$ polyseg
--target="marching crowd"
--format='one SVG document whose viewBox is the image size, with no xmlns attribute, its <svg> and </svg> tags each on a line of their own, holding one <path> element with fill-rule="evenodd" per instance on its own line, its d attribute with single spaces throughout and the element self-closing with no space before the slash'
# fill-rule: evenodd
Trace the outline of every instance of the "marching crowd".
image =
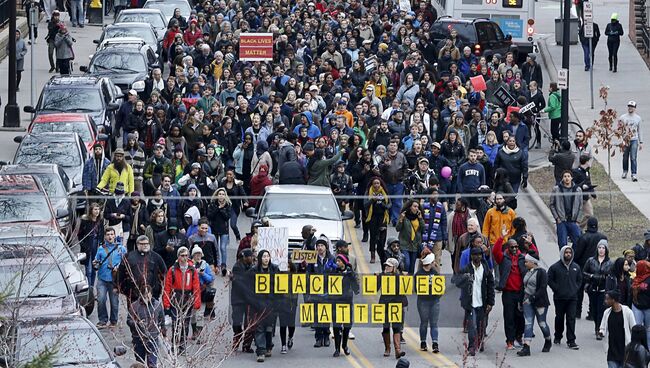
<svg viewBox="0 0 650 368">
<path fill-rule="evenodd" d="M 462 290 L 460 303 L 465 312 L 463 326 L 468 335 L 467 354 L 483 351 L 487 321 L 497 293 L 501 294 L 507 350 L 519 347 L 518 356 L 530 355 L 535 319 L 542 330 L 546 353 L 566 335 L 567 347 L 578 350 L 574 330 L 586 290 L 596 339 L 607 341 L 610 367 L 647 367 L 647 337 L 650 333 L 650 232 L 645 234 L 646 243 L 610 259 L 607 238 L 599 232 L 590 201 L 595 194 L 590 179 L 591 150 L 584 132 L 577 132 L 574 142 L 559 142 L 561 114 L 557 83 L 548 83 L 549 97 L 544 98 L 542 72 L 533 53 L 519 64 L 517 52 L 474 54 L 452 28 L 447 39 L 434 43 L 430 29 L 437 16 L 429 3 L 414 1 L 406 8 L 393 1 L 234 2 L 198 2 L 187 20 L 177 11 L 170 21 L 162 43 L 169 76 L 154 68 L 143 92 L 129 91 L 117 114 L 112 157 L 106 157 L 104 145 L 96 143 L 82 173 L 85 193 L 105 192 L 104 204 L 91 203 L 78 231 L 83 250 L 89 255 L 86 267 L 89 281 L 97 287 L 99 327 L 108 329 L 118 323 L 119 293 L 126 295 L 129 324 L 138 361 L 156 367 L 157 335 L 166 333 L 163 314 L 172 317 L 174 349 L 185 351 L 187 338 L 201 336 L 195 316 L 202 307 L 204 317 L 214 316 L 215 290 L 211 285 L 219 274 L 230 279 L 234 348 L 255 354 L 260 363 L 272 355 L 275 328 L 278 324 L 283 355 L 293 347 L 298 296 L 251 296 L 251 274 L 281 272 L 258 240 L 257 228 L 273 224 L 255 220 L 248 233 L 240 231 L 236 221 L 244 209 L 258 206 L 265 187 L 274 184 L 303 184 L 331 187 L 342 209 L 353 209 L 356 228 L 362 229 L 372 264 L 379 262 L 384 274 L 438 275 L 447 250 L 451 255 L 453 282 Z M 547 112 L 555 145 L 549 154 L 557 178 L 550 206 L 557 225 L 560 259 L 546 270 L 539 257 L 538 244 L 516 212 L 519 189 L 527 187 L 530 138 L 536 117 Z M 336 302 L 350 304 L 359 290 L 356 261 L 344 241 L 333 244 L 307 224 L 303 229 L 304 249 L 318 252 L 316 264 L 290 264 L 290 273 L 343 275 L 344 292 Z M 417 296 L 421 348 L 437 352 L 441 296 Z M 249 62 L 237 58 L 237 39 L 242 32 L 274 33 L 274 60 Z M 334 356 L 350 353 L 351 323 L 313 326 L 316 348 L 330 346 L 330 333 L 334 336 Z M 386 323 L 381 330 L 386 356 L 402 357 L 403 323 Z M 556 315 L 553 336 L 545 319 L 550 302 L 546 287 L 552 288 Z M 507 107 L 494 93 L 504 87 L 517 101 Z M 405 296 L 381 295 L 380 303 L 408 303 Z M 629 102 L 630 123 L 640 129 L 635 101 Z M 66 32 L 53 13 L 51 33 Z M 518 110 L 532 101 L 536 107 L 524 114 Z M 476 77 L 484 78 L 484 91 L 471 81 Z M 228 248 L 237 247 L 236 260 L 228 259 Z M 387 238 L 389 227 L 394 227 L 398 237 Z M 636 153 L 631 168 L 636 180 Z"/>
</svg>

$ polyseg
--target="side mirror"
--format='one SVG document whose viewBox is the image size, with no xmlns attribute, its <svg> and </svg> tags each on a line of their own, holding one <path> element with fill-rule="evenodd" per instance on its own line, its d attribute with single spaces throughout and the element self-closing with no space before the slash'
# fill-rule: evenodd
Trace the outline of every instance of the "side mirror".
<svg viewBox="0 0 650 368">
<path fill-rule="evenodd" d="M 353 212 L 349 210 L 345 210 L 342 214 L 341 217 L 343 221 L 352 219 L 354 218 L 354 214 Z"/>
<path fill-rule="evenodd" d="M 13 141 L 16 143 L 20 143 L 22 142 L 24 137 L 22 136 L 18 136 L 14 137 Z"/>
<path fill-rule="evenodd" d="M 121 356 L 125 355 L 127 351 L 126 347 L 122 346 L 115 346 L 113 350 L 115 356 Z"/>
<path fill-rule="evenodd" d="M 512 36 L 513 35 L 509 34 L 505 36 L 505 39 L 509 41 L 512 40 Z"/>
<path fill-rule="evenodd" d="M 249 207 L 245 212 L 246 216 L 250 218 L 256 218 L 257 216 L 257 212 L 256 214 L 255 208 L 251 207 Z"/>
<path fill-rule="evenodd" d="M 96 40 L 93 40 L 94 45 L 95 44 L 99 44 L 100 43 L 99 39 L 94 39 Z"/>
<path fill-rule="evenodd" d="M 87 258 L 87 254 L 84 252 L 80 252 L 82 253 L 77 253 L 77 262 L 81 262 L 86 260 Z"/>
<path fill-rule="evenodd" d="M 98 134 L 96 138 L 97 141 L 103 142 L 108 141 L 109 138 L 108 135 L 104 134 Z"/>
<path fill-rule="evenodd" d="M 86 66 L 80 66 L 79 69 L 81 72 L 88 73 L 88 67 Z"/>
<path fill-rule="evenodd" d="M 67 209 L 66 209 L 60 208 L 62 209 L 57 209 L 56 215 L 57 219 L 60 219 L 65 217 L 69 215 L 69 213 Z"/>
<path fill-rule="evenodd" d="M 107 110 L 111 111 L 115 111 L 119 109 L 120 105 L 116 103 L 109 103 L 107 107 Z"/>
<path fill-rule="evenodd" d="M 23 111 L 27 113 L 35 113 L 36 111 L 34 107 L 29 105 L 25 106 L 24 105 Z"/>
<path fill-rule="evenodd" d="M 89 287 L 88 285 L 84 283 L 85 284 L 79 284 L 75 285 L 75 294 L 83 293 L 89 289 Z"/>
<path fill-rule="evenodd" d="M 8 164 L 8 162 L 4 161 L 0 161 L 0 166 L 3 166 Z"/>
</svg>

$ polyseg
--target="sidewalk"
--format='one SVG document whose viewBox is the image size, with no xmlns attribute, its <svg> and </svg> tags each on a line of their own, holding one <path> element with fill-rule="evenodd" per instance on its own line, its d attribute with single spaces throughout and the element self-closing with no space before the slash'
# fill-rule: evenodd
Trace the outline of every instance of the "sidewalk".
<svg viewBox="0 0 650 368">
<path fill-rule="evenodd" d="M 624 29 L 627 33 L 629 2 L 622 0 L 615 0 L 604 2 L 594 2 L 594 21 L 599 25 L 601 37 L 595 52 L 594 83 L 594 109 L 590 109 L 589 80 L 589 72 L 584 72 L 583 53 L 580 44 L 570 46 L 570 65 L 569 70 L 570 104 L 569 113 L 571 119 L 576 119 L 586 130 L 598 116 L 605 104 L 598 97 L 600 85 L 609 85 L 608 107 L 615 109 L 619 115 L 627 112 L 627 102 L 634 99 L 638 104 L 637 112 L 644 120 L 645 125 L 650 119 L 650 103 L 646 87 L 650 85 L 650 72 L 642 58 L 626 34 L 621 39 L 619 54 L 618 73 L 608 72 L 607 50 L 605 29 L 612 13 L 617 12 Z M 622 153 L 618 152 L 612 159 L 612 175 L 614 181 L 628 198 L 646 217 L 650 218 L 650 206 L 643 206 L 644 201 L 650 194 L 650 175 L 646 168 L 650 167 L 650 149 L 639 150 L 638 159 L 638 183 L 633 183 L 628 174 L 628 180 L 621 179 L 622 169 Z M 540 0 L 536 7 L 537 30 L 545 42 L 540 42 L 540 47 L 549 75 L 556 76 L 557 70 L 561 68 L 562 47 L 555 44 L 554 20 L 559 14 L 560 3 L 554 1 Z M 607 154 L 601 151 L 595 156 L 602 165 L 607 166 Z M 642 132 L 649 130 L 644 126 Z M 545 88 L 549 84 L 545 82 Z"/>
</svg>

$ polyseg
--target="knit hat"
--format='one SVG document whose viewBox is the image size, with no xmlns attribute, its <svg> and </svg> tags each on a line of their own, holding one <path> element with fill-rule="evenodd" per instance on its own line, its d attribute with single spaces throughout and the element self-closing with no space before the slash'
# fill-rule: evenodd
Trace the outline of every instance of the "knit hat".
<svg viewBox="0 0 650 368">
<path fill-rule="evenodd" d="M 342 261 L 344 265 L 348 266 L 350 264 L 349 260 L 347 256 L 343 254 L 338 254 L 336 258 L 341 260 Z"/>
<path fill-rule="evenodd" d="M 244 257 L 249 257 L 253 256 L 253 252 L 250 248 L 246 248 L 241 251 L 241 256 Z"/>
<path fill-rule="evenodd" d="M 203 254 L 203 252 L 201 248 L 199 247 L 201 246 L 196 245 L 192 250 L 191 255 L 193 256 L 198 253 Z"/>
<path fill-rule="evenodd" d="M 178 112 L 181 113 L 179 112 L 187 113 L 187 109 L 184 104 L 180 104 L 178 108 Z"/>
<path fill-rule="evenodd" d="M 95 142 L 97 143 L 94 143 L 92 147 L 93 149 L 98 147 L 103 148 L 103 145 L 99 142 Z"/>
<path fill-rule="evenodd" d="M 598 228 L 598 222 L 597 218 L 592 216 L 593 217 L 589 217 L 587 223 L 587 228 L 593 230 L 597 230 Z"/>
<path fill-rule="evenodd" d="M 135 133 L 129 133 L 127 136 L 127 140 L 133 140 L 137 141 L 137 137 Z"/>
<path fill-rule="evenodd" d="M 191 169 L 199 169 L 201 168 L 201 164 L 197 162 L 195 162 L 191 165 Z"/>
<path fill-rule="evenodd" d="M 304 151 L 312 151 L 316 148 L 315 147 L 313 142 L 308 142 L 304 145 L 303 150 Z"/>
<path fill-rule="evenodd" d="M 539 265 L 540 261 L 538 257 L 534 256 L 534 255 L 529 253 L 525 255 L 525 261 L 527 261 L 536 264 L 534 265 Z"/>
<path fill-rule="evenodd" d="M 399 263 L 397 259 L 393 258 L 388 258 L 384 263 L 384 265 L 387 265 L 396 268 L 399 266 Z"/>
<path fill-rule="evenodd" d="M 124 183 L 120 182 L 117 182 L 114 192 L 115 194 L 119 194 L 120 195 L 125 193 L 125 188 Z"/>
<path fill-rule="evenodd" d="M 597 248 L 601 246 L 602 245 L 606 248 L 604 249 L 608 249 L 608 240 L 606 239 L 602 239 L 598 242 L 597 247 Z"/>
<path fill-rule="evenodd" d="M 317 245 L 320 243 L 325 244 L 328 248 L 330 244 L 330 243 L 329 239 L 324 235 L 320 235 L 316 241 L 315 244 Z"/>
<path fill-rule="evenodd" d="M 394 243 L 398 243 L 399 245 L 399 239 L 395 237 L 389 237 L 386 242 L 387 246 L 389 247 Z"/>
<path fill-rule="evenodd" d="M 395 367 L 396 368 L 409 368 L 410 366 L 410 362 L 405 358 L 403 357 L 399 359 Z"/>
<path fill-rule="evenodd" d="M 115 150 L 113 154 L 116 155 L 124 155 L 125 153 L 125 152 L 122 148 L 119 148 L 115 149 Z"/>
<path fill-rule="evenodd" d="M 183 252 L 189 252 L 188 248 L 184 246 L 181 246 L 177 251 L 177 257 Z"/>
<path fill-rule="evenodd" d="M 349 242 L 348 244 L 345 240 L 337 240 L 335 244 L 335 248 L 337 249 L 342 247 L 346 247 L 349 246 Z"/>
</svg>

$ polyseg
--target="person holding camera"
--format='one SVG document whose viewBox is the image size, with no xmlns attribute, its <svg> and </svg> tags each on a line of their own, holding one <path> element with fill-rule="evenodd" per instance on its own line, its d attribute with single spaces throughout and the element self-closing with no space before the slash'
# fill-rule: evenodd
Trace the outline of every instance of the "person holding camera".
<svg viewBox="0 0 650 368">
<path fill-rule="evenodd" d="M 419 251 L 422 241 L 422 230 L 424 226 L 424 222 L 420 208 L 420 203 L 416 200 L 409 200 L 401 212 L 397 222 L 396 229 L 399 233 L 399 240 L 402 247 L 402 251 L 405 256 L 405 263 L 406 271 L 411 275 L 414 273 L 416 260 L 418 259 Z"/>
<path fill-rule="evenodd" d="M 99 321 L 97 324 L 97 328 L 112 327 L 117 326 L 119 306 L 119 295 L 114 284 L 116 274 L 120 265 L 123 256 L 127 253 L 126 248 L 116 242 L 116 238 L 115 229 L 111 227 L 106 227 L 104 231 L 104 241 L 98 249 L 95 258 L 92 263 L 93 269 L 97 271 L 97 287 L 98 317 Z M 107 312 L 106 304 L 107 298 L 110 299 L 110 319 Z"/>
</svg>

